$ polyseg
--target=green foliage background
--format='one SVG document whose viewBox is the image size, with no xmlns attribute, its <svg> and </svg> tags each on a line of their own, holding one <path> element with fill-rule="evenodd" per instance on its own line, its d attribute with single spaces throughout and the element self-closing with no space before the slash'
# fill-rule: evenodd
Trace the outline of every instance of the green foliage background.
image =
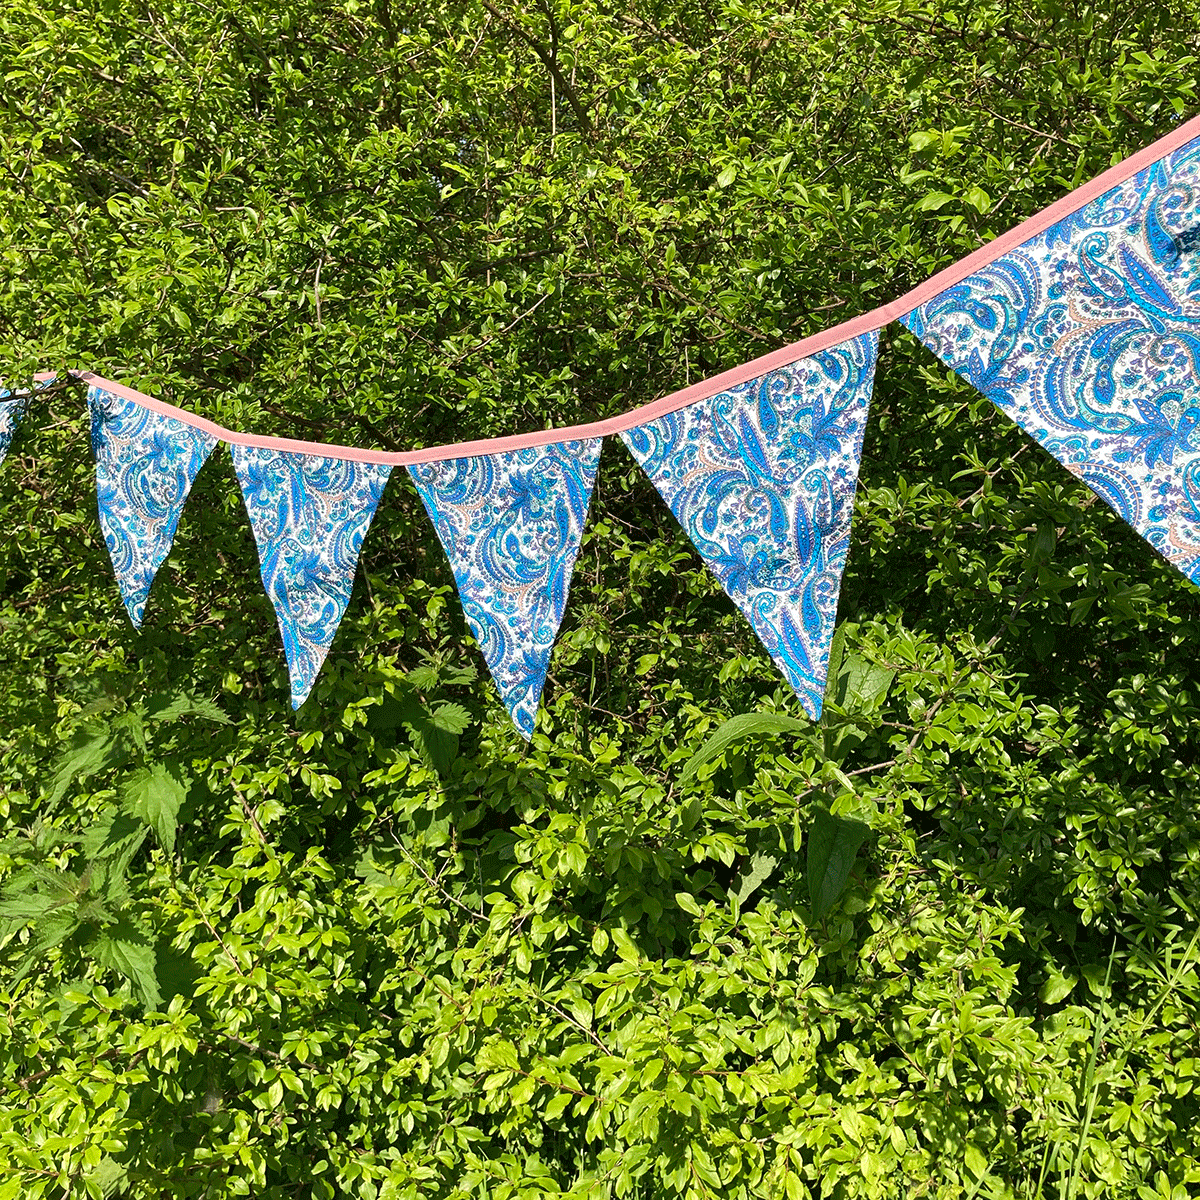
<svg viewBox="0 0 1200 1200">
<path fill-rule="evenodd" d="M 801 715 L 793 697 L 619 444 L 608 446 L 537 733 L 528 749 L 510 726 L 465 634 L 448 569 L 404 474 L 396 472 L 369 536 L 350 609 L 310 701 L 293 717 L 277 635 L 227 456 L 205 466 L 138 635 L 126 623 L 99 534 L 81 396 L 58 389 L 26 419 L 0 476 L 0 805 L 10 836 L 0 849 L 0 1200 L 18 1197 L 954 1197 L 1188 1197 L 1200 1186 L 1197 783 L 1197 593 L 1001 415 L 894 327 L 886 330 L 840 613 L 847 655 L 820 733 L 752 733 L 683 772 L 704 739 L 736 713 Z M 569 423 L 622 410 L 888 300 L 1197 112 L 1194 4 L 880 0 L 757 6 L 735 0 L 287 0 L 249 7 L 224 0 L 7 0 L 0 21 L 0 370 L 14 384 L 40 369 L 86 366 L 237 428 L 393 448 Z M 846 888 L 809 892 L 809 842 L 868 827 Z"/>
</svg>

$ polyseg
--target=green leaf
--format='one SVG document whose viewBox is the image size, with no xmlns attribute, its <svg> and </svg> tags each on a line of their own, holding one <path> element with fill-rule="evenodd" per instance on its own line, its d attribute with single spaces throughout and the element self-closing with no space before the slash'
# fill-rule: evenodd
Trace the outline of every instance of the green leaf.
<svg viewBox="0 0 1200 1200">
<path fill-rule="evenodd" d="M 885 698 L 895 678 L 895 671 L 867 660 L 853 653 L 845 659 L 835 693 L 837 705 L 847 711 L 868 712 L 875 710 Z"/>
<path fill-rule="evenodd" d="M 19 964 L 12 981 L 19 982 L 39 961 L 47 951 L 62 943 L 80 927 L 77 906 L 63 907 L 50 914 L 34 926 L 32 940 Z"/>
<path fill-rule="evenodd" d="M 81 837 L 81 847 L 86 855 L 91 859 L 130 856 L 144 840 L 149 830 L 146 824 L 121 811 L 110 808 L 92 825 L 87 828 Z"/>
<path fill-rule="evenodd" d="M 64 902 L 62 896 L 42 891 L 31 891 L 7 897 L 0 902 L 0 919 L 18 922 L 20 926 L 36 920 Z"/>
<path fill-rule="evenodd" d="M 694 896 L 690 893 L 681 891 L 675 893 L 675 899 L 678 906 L 683 910 L 694 916 L 702 916 L 702 911 Z"/>
<path fill-rule="evenodd" d="M 769 878 L 780 861 L 778 856 L 765 853 L 757 853 L 752 856 L 747 869 L 741 878 L 736 897 L 739 906 L 744 904 L 748 897 Z"/>
<path fill-rule="evenodd" d="M 1074 973 L 1066 974 L 1055 972 L 1045 981 L 1039 992 L 1039 997 L 1043 1003 L 1050 1005 L 1058 1004 L 1072 991 L 1078 981 L 1078 977 Z"/>
<path fill-rule="evenodd" d="M 430 723 L 434 728 L 446 733 L 459 734 L 465 731 L 470 722 L 470 716 L 467 710 L 460 705 L 452 703 L 445 703 L 434 710 L 430 717 Z"/>
<path fill-rule="evenodd" d="M 914 152 L 919 153 L 936 146 L 940 147 L 943 139 L 940 131 L 919 131 L 909 136 L 909 147 Z"/>
<path fill-rule="evenodd" d="M 953 195 L 943 192 L 933 192 L 928 194 L 919 201 L 915 207 L 917 212 L 938 211 L 947 204 L 953 202 L 955 198 Z"/>
<path fill-rule="evenodd" d="M 134 773 L 122 790 L 122 802 L 127 812 L 153 829 L 161 845 L 170 854 L 174 852 L 177 814 L 188 793 L 188 787 L 173 775 L 164 764 L 158 763 Z"/>
<path fill-rule="evenodd" d="M 1057 532 L 1055 527 L 1052 523 L 1040 522 L 1037 527 L 1035 538 L 1029 554 L 1029 562 L 1034 566 L 1047 564 L 1053 558 L 1057 542 Z"/>
<path fill-rule="evenodd" d="M 132 859 L 144 842 L 150 828 L 146 822 L 121 811 L 109 809 L 97 822 L 86 830 L 82 839 L 82 848 L 90 859 L 104 868 L 106 894 L 123 877 Z"/>
<path fill-rule="evenodd" d="M 368 728 L 379 735 L 401 727 L 405 729 L 418 753 L 443 777 L 449 777 L 458 754 L 459 736 L 470 723 L 470 713 L 456 703 L 442 703 L 432 713 L 416 690 L 409 690 L 408 683 L 414 675 L 420 680 L 428 679 L 437 682 L 437 671 L 434 667 L 424 666 L 413 669 L 406 678 L 406 684 L 399 694 L 389 697 L 373 711 L 368 720 Z"/>
<path fill-rule="evenodd" d="M 124 702 L 122 697 L 106 690 L 104 693 L 84 706 L 77 715 L 77 719 L 82 723 L 88 718 L 104 714 L 122 706 Z"/>
<path fill-rule="evenodd" d="M 977 210 L 981 214 L 986 213 L 991 206 L 992 200 L 988 193 L 977 185 L 973 185 L 964 192 L 963 197 L 964 202 Z"/>
<path fill-rule="evenodd" d="M 221 724 L 228 725 L 232 723 L 230 719 L 214 701 L 187 691 L 170 694 L 158 694 L 146 702 L 145 717 L 146 721 L 165 722 L 175 721 L 186 716 L 197 716 Z"/>
<path fill-rule="evenodd" d="M 451 774 L 458 750 L 459 739 L 457 735 L 437 727 L 427 714 L 423 714 L 409 722 L 405 726 L 417 750 L 428 763 L 444 778 Z"/>
<path fill-rule="evenodd" d="M 112 721 L 112 730 L 120 732 L 128 737 L 135 747 L 144 753 L 147 749 L 147 741 L 142 713 L 137 708 L 130 708 Z"/>
<path fill-rule="evenodd" d="M 686 763 L 679 777 L 679 785 L 684 784 L 695 776 L 700 766 L 717 758 L 741 738 L 761 733 L 792 733 L 806 735 L 811 745 L 811 735 L 814 727 L 810 721 L 798 719 L 782 714 L 755 712 L 738 715 L 724 722 Z"/>
<path fill-rule="evenodd" d="M 122 920 L 106 929 L 90 948 L 101 965 L 118 972 L 133 985 L 135 993 L 148 1008 L 155 1008 L 162 1002 L 156 975 L 156 956 L 154 946 L 143 932 L 127 920 Z"/>
<path fill-rule="evenodd" d="M 964 1160 L 967 1167 L 976 1177 L 981 1178 L 987 1173 L 987 1159 L 976 1145 L 968 1143 L 965 1149 Z"/>
<path fill-rule="evenodd" d="M 368 719 L 368 727 L 374 732 L 387 732 L 422 718 L 426 712 L 424 705 L 416 693 L 406 688 L 398 695 L 387 697 L 383 703 L 373 708 Z"/>
<path fill-rule="evenodd" d="M 155 949 L 155 976 L 164 999 L 168 1000 L 177 995 L 191 998 L 195 993 L 195 986 L 204 973 L 189 953 L 177 950 L 169 944 L 159 943 Z"/>
<path fill-rule="evenodd" d="M 717 187 L 724 189 L 731 185 L 737 179 L 738 169 L 736 164 L 730 164 L 721 171 L 717 178 Z"/>
<path fill-rule="evenodd" d="M 869 831 L 869 827 L 860 821 L 832 816 L 823 809 L 817 809 L 808 839 L 807 858 L 807 877 L 813 917 L 819 920 L 828 913 L 844 889 L 858 851 Z"/>
<path fill-rule="evenodd" d="M 405 676 L 405 682 L 420 691 L 428 691 L 438 686 L 440 675 L 438 669 L 430 665 L 423 665 L 408 672 Z"/>
<path fill-rule="evenodd" d="M 441 682 L 446 685 L 453 685 L 468 684 L 474 682 L 478 676 L 478 670 L 472 665 L 460 666 L 449 666 L 445 665 L 439 668 Z"/>
<path fill-rule="evenodd" d="M 48 808 L 56 806 L 76 778 L 89 776 L 115 764 L 122 755 L 113 732 L 107 728 L 90 724 L 85 724 L 76 729 L 68 747 L 56 762 L 51 786 L 45 802 Z"/>
<path fill-rule="evenodd" d="M 4 904 L 32 893 L 39 884 L 45 885 L 52 893 L 68 895 L 73 894 L 73 884 L 78 878 L 39 863 L 26 868 L 12 873 L 5 881 L 5 900 L 0 903 L 0 916 Z"/>
<path fill-rule="evenodd" d="M 87 1177 L 88 1181 L 94 1184 L 99 1190 L 101 1196 L 105 1198 L 122 1192 L 129 1180 L 129 1175 L 127 1167 L 106 1154 Z"/>
<path fill-rule="evenodd" d="M 611 931 L 611 938 L 619 956 L 622 960 L 637 963 L 640 959 L 640 954 L 636 946 L 625 930 L 617 927 Z"/>
<path fill-rule="evenodd" d="M 830 650 L 827 666 L 827 676 L 823 704 L 823 708 L 833 700 L 840 704 L 842 698 L 836 695 L 838 679 L 841 671 L 846 639 L 846 622 L 841 622 L 836 628 L 830 646 Z"/>
</svg>

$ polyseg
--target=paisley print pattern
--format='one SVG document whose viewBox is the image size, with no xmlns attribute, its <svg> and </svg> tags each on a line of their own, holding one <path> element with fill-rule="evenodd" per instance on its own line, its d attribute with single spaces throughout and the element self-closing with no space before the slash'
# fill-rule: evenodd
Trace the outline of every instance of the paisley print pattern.
<svg viewBox="0 0 1200 1200">
<path fill-rule="evenodd" d="M 125 607 L 135 627 L 141 627 L 147 598 L 156 573 L 170 551 L 184 504 L 199 470 L 217 443 L 216 439 L 172 417 L 165 416 L 95 385 L 88 389 L 92 447 L 95 463 L 99 520 Z"/>
<path fill-rule="evenodd" d="M 571 577 L 598 464 L 602 439 L 585 439 L 491 455 L 437 461 L 408 468 L 450 561 L 466 617 L 505 705 L 523 736 L 530 738 L 553 644 L 563 617 Z"/>
<path fill-rule="evenodd" d="M 944 362 L 972 383 L 1097 494 L 1182 573 L 1200 582 L 1200 142 L 1197 138 L 910 313 L 902 321 Z"/>
<path fill-rule="evenodd" d="M 234 445 L 231 453 L 259 553 L 262 582 L 276 612 L 289 671 L 292 705 L 297 710 L 310 692 L 349 601 L 358 557 L 367 531 L 391 471 L 390 466 Z"/>
<path fill-rule="evenodd" d="M 17 426 L 25 414 L 26 408 L 26 402 L 25 397 L 20 396 L 10 400 L 0 400 L 0 465 L 4 461 L 13 438 Z M 0 396 L 10 394 L 6 392 L 0 392 Z"/>
<path fill-rule="evenodd" d="M 878 335 L 872 331 L 620 435 L 798 695 L 806 711 L 816 720 L 820 714 L 840 584 L 848 548 L 854 496 L 876 362 Z"/>
</svg>

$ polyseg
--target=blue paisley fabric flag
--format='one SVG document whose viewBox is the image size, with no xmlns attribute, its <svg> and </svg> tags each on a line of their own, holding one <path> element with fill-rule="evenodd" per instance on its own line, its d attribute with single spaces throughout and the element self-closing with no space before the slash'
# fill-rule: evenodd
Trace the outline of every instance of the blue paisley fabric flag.
<svg viewBox="0 0 1200 1200">
<path fill-rule="evenodd" d="M 1177 150 L 911 312 L 903 321 L 940 359 L 974 385 L 1098 495 L 1183 574 L 1200 582 L 1200 139 Z"/>
<path fill-rule="evenodd" d="M 800 698 L 803 707 L 815 720 L 820 714 L 841 579 L 846 560 L 863 435 L 869 408 L 878 344 L 876 331 L 834 346 L 620 435 Z"/>
<path fill-rule="evenodd" d="M 9 400 L 0 399 L 0 465 L 4 461 L 16 430 L 18 424 L 25 414 L 26 408 L 26 402 L 25 397 L 20 396 Z M 0 392 L 0 396 L 10 395 L 6 392 Z"/>
<path fill-rule="evenodd" d="M 157 572 L 170 551 L 184 505 L 199 470 L 217 443 L 216 439 L 172 417 L 160 414 L 97 385 L 88 390 L 92 446 L 95 462 L 99 520 L 125 607 L 134 626 L 141 627 L 148 594 Z"/>
<path fill-rule="evenodd" d="M 262 582 L 276 612 L 288 666 L 293 709 L 298 709 L 309 694 L 347 606 L 363 541 L 391 471 L 389 466 L 233 444 L 230 450 L 259 553 Z"/>
<path fill-rule="evenodd" d="M 530 739 L 553 645 L 563 617 L 574 564 L 599 461 L 602 438 L 564 442 L 491 455 L 441 460 L 408 468 L 450 562 L 468 623 L 478 642 L 503 701 L 522 735 Z"/>
</svg>

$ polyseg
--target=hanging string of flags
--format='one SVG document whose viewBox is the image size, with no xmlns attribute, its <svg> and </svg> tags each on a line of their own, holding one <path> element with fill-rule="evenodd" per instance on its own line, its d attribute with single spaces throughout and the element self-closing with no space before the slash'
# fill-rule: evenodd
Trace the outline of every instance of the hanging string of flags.
<svg viewBox="0 0 1200 1200">
<path fill-rule="evenodd" d="M 470 628 L 516 727 L 530 738 L 554 642 L 561 623 L 604 438 L 618 434 L 815 720 L 820 715 L 881 328 L 898 320 L 1086 484 L 1188 578 L 1200 582 L 1200 116 L 888 305 L 615 418 L 593 424 L 397 454 L 237 433 L 89 372 L 72 372 L 87 382 L 100 523 L 125 608 L 137 628 L 199 470 L 220 442 L 228 444 L 260 558 L 262 582 L 278 616 L 295 709 L 307 699 L 346 608 L 361 547 L 394 466 L 406 467 L 447 555 Z M 0 393 L 0 464 L 33 394 Z"/>
</svg>

